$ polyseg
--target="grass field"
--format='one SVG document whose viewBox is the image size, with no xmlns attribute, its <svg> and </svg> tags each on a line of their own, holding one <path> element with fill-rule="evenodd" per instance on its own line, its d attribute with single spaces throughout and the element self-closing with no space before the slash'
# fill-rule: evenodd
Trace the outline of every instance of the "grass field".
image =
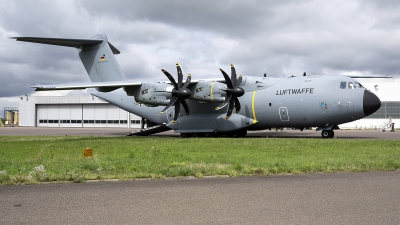
<svg viewBox="0 0 400 225">
<path fill-rule="evenodd" d="M 0 184 L 23 184 L 54 181 L 62 181 L 83 182 L 89 179 L 130 179 L 143 178 L 162 179 L 166 177 L 194 176 L 199 177 L 215 175 L 243 176 L 254 175 L 313 173 L 318 172 L 339 172 L 396 170 L 400 169 L 400 141 L 376 140 L 304 139 L 235 138 L 201 138 L 151 137 L 58 137 L 40 136 L 36 137 L 4 136 L 0 138 Z M 93 148 L 93 158 L 83 159 L 83 150 L 86 146 Z"/>
</svg>

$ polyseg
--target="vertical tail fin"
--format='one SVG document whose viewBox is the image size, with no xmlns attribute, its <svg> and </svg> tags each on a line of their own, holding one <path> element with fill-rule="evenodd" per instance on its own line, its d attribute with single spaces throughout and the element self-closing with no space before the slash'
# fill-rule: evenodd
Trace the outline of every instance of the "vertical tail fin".
<svg viewBox="0 0 400 225">
<path fill-rule="evenodd" d="M 120 67 L 114 55 L 121 53 L 113 45 L 109 43 L 105 34 L 99 34 L 91 38 L 91 40 L 103 40 L 100 43 L 92 45 L 85 45 L 78 49 L 81 60 L 92 82 L 120 81 L 126 80 Z"/>
<path fill-rule="evenodd" d="M 56 45 L 68 47 L 74 47 L 78 49 L 79 55 L 84 66 L 92 82 L 122 81 L 126 79 L 114 55 L 120 53 L 120 51 L 114 47 L 111 43 L 109 43 L 105 34 L 98 34 L 89 39 L 73 39 L 51 38 L 29 37 L 15 37 L 16 41 L 21 41 L 45 44 Z"/>
</svg>

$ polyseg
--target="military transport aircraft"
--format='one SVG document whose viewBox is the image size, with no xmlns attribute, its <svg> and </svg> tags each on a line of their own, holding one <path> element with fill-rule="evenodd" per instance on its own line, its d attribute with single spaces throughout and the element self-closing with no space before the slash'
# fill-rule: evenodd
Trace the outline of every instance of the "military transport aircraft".
<svg viewBox="0 0 400 225">
<path fill-rule="evenodd" d="M 220 69 L 222 75 L 220 79 L 195 79 L 189 74 L 184 82 L 182 68 L 176 62 L 177 74 L 177 80 L 168 71 L 161 69 L 170 81 L 148 81 L 136 82 L 127 80 L 113 54 L 120 54 L 119 50 L 109 43 L 105 34 L 98 34 L 89 39 L 74 39 L 27 37 L 14 37 L 17 41 L 21 41 L 63 46 L 76 48 L 92 83 L 78 84 L 42 85 L 33 87 L 38 91 L 96 88 L 92 95 L 96 96 L 127 111 L 153 122 L 154 126 L 135 133 L 139 135 L 146 135 L 172 129 L 183 137 L 194 136 L 232 136 L 241 137 L 246 135 L 248 130 L 263 130 L 272 128 L 290 127 L 302 130 L 309 127 L 317 127 L 316 131 L 321 131 L 322 138 L 332 138 L 334 134 L 333 130 L 339 129 L 338 125 L 360 119 L 373 113 L 379 109 L 381 105 L 380 99 L 350 76 L 325 76 L 315 75 L 291 76 L 286 78 L 243 76 L 237 74 L 234 66 L 230 64 L 230 77 L 224 70 Z"/>
</svg>

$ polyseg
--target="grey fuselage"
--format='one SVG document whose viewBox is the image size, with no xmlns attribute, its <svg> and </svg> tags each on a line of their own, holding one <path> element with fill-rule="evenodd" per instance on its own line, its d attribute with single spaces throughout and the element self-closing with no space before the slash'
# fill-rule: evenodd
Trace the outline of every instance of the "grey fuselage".
<svg viewBox="0 0 400 225">
<path fill-rule="evenodd" d="M 159 124 L 164 124 L 179 132 L 197 132 L 230 131 L 239 129 L 256 130 L 261 130 L 273 127 L 294 127 L 298 128 L 311 127 L 325 127 L 349 122 L 363 118 L 380 107 L 380 101 L 376 96 L 364 88 L 354 79 L 343 76 L 307 76 L 283 78 L 255 77 L 248 76 L 243 78 L 241 86 L 246 92 L 239 100 L 242 106 L 240 111 L 226 120 L 225 115 L 228 107 L 218 110 L 214 109 L 221 103 L 211 103 L 188 99 L 187 102 L 191 112 L 187 117 L 182 109 L 177 123 L 171 124 L 174 111 L 172 106 L 165 114 L 158 115 L 163 107 L 149 107 L 136 102 L 133 96 L 129 96 L 121 90 L 107 93 L 95 92 L 96 96 L 100 97 L 113 104 L 135 114 Z M 197 84 L 190 84 L 189 88 L 194 94 Z M 227 86 L 223 83 L 215 83 L 220 89 Z M 365 101 L 373 101 L 372 106 Z"/>
</svg>

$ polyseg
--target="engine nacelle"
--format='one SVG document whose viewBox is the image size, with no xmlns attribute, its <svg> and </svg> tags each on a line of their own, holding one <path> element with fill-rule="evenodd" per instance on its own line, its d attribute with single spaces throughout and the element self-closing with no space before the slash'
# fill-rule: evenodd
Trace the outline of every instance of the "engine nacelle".
<svg viewBox="0 0 400 225">
<path fill-rule="evenodd" d="M 171 96 L 171 91 L 173 88 L 173 86 L 169 84 L 161 83 L 143 83 L 139 86 L 125 87 L 125 91 L 129 96 L 133 96 L 135 97 L 135 101 L 139 103 L 142 103 L 148 106 L 152 106 L 167 105 L 169 102 L 172 95 Z"/>
<path fill-rule="evenodd" d="M 192 93 L 190 99 L 199 101 L 212 103 L 213 102 L 223 102 L 226 96 L 226 93 L 219 88 L 226 88 L 226 85 L 218 82 L 200 81 L 196 84 L 196 85 L 190 88 Z"/>
<path fill-rule="evenodd" d="M 124 89 L 128 96 L 134 96 L 136 102 L 144 104 L 148 106 L 152 106 L 167 105 L 172 97 L 172 91 L 174 88 L 171 84 L 161 83 L 143 83 L 139 86 L 135 86 L 125 87 Z M 194 85 L 190 85 L 189 88 L 191 92 L 189 99 L 198 101 L 211 103 L 214 102 L 221 102 L 225 101 L 226 93 L 220 89 L 222 88 L 226 88 L 225 84 L 217 82 L 199 81 Z"/>
</svg>

